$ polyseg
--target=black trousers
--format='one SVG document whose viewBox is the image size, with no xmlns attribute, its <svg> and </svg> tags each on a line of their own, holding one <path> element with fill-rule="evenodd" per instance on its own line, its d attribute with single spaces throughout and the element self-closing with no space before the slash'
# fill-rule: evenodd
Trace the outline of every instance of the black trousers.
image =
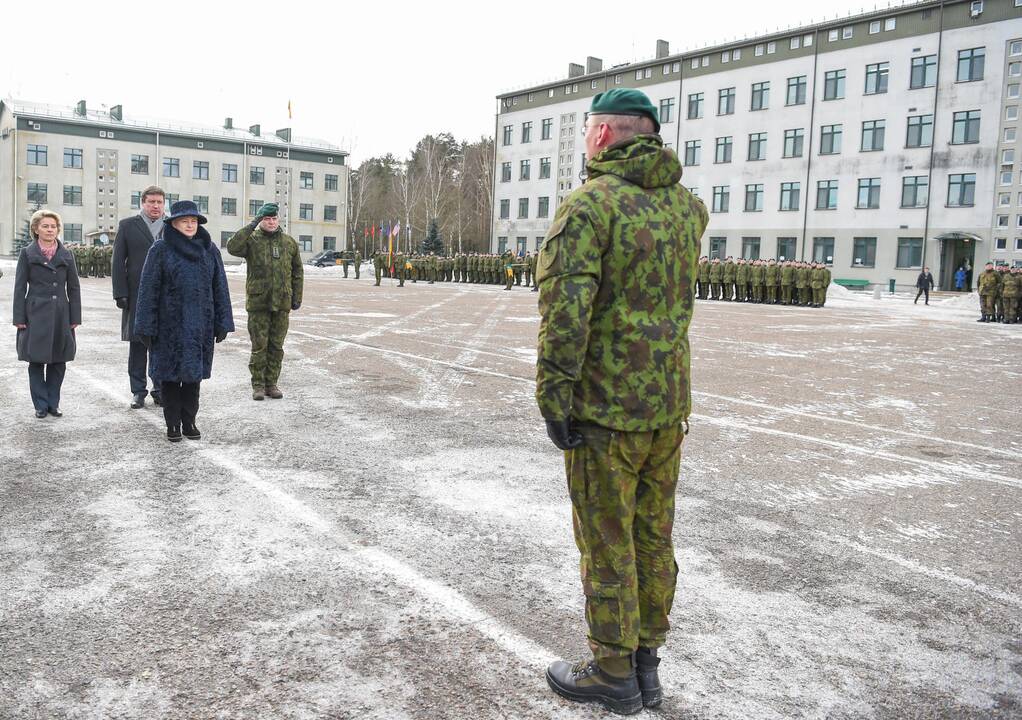
<svg viewBox="0 0 1022 720">
<path fill-rule="evenodd" d="M 147 380 L 146 375 L 148 356 L 148 350 L 143 343 L 135 341 L 129 341 L 128 371 L 132 396 L 141 393 L 144 397 L 147 393 Z M 154 386 L 153 394 L 159 396 L 159 389 Z"/>
<path fill-rule="evenodd" d="M 66 362 L 48 364 L 40 363 L 29 363 L 28 371 L 32 401 L 36 411 L 44 412 L 50 409 L 59 409 L 61 389 L 66 369 Z"/>
<path fill-rule="evenodd" d="M 918 301 L 919 297 L 925 293 L 925 301 L 928 305 L 929 295 L 929 288 L 927 287 L 925 288 L 919 288 L 917 295 L 914 302 Z"/>
<path fill-rule="evenodd" d="M 199 406 L 200 383 L 163 382 L 161 385 L 163 410 L 166 424 L 168 428 L 193 426 Z"/>
</svg>

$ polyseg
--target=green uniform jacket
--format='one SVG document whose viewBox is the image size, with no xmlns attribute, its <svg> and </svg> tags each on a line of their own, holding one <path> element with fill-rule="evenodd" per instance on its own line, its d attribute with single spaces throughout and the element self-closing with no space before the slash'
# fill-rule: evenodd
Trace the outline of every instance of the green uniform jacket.
<svg viewBox="0 0 1022 720">
<path fill-rule="evenodd" d="M 749 283 L 750 275 L 750 267 L 746 264 L 736 264 L 736 283 L 740 285 L 744 285 Z"/>
<path fill-rule="evenodd" d="M 710 263 L 700 263 L 698 266 L 698 280 L 703 283 L 707 283 L 710 282 Z"/>
<path fill-rule="evenodd" d="M 709 274 L 709 281 L 712 283 L 718 283 L 722 282 L 722 277 L 723 269 L 720 263 L 711 263 Z"/>
<path fill-rule="evenodd" d="M 765 275 L 765 267 L 761 265 L 752 265 L 750 268 L 750 278 L 751 284 L 755 286 L 764 285 Z"/>
<path fill-rule="evenodd" d="M 253 230 L 250 226 L 244 226 L 228 240 L 227 249 L 230 254 L 245 259 L 247 268 L 246 283 L 246 311 L 251 312 L 290 312 L 293 303 L 301 303 L 303 295 L 303 283 L 304 273 L 299 249 L 295 240 L 281 230 L 270 234 L 257 227 Z"/>
<path fill-rule="evenodd" d="M 816 268 L 811 271 L 810 278 L 810 287 L 813 289 L 821 289 L 826 286 L 825 282 L 826 276 L 826 271 L 821 268 Z"/>
<path fill-rule="evenodd" d="M 558 209 L 539 256 L 538 269 L 540 321 L 536 397 L 542 416 L 548 420 L 572 417 L 581 422 L 628 432 L 648 431 L 680 424 L 691 412 L 690 355 L 687 333 L 694 306 L 694 289 L 700 240 L 709 218 L 704 204 L 679 183 L 682 170 L 675 153 L 664 148 L 658 135 L 639 135 L 601 150 L 587 165 L 589 175 L 585 184 L 569 195 Z"/>
<path fill-rule="evenodd" d="M 797 288 L 805 288 L 809 286 L 809 268 L 803 267 L 797 267 L 794 271 L 795 284 Z"/>
<path fill-rule="evenodd" d="M 985 269 L 979 276 L 977 286 L 980 295 L 997 295 L 1000 283 L 1000 277 L 998 272 L 994 270 L 986 271 Z"/>
<path fill-rule="evenodd" d="M 728 262 L 723 265 L 723 283 L 734 283 L 736 278 L 736 264 L 733 262 Z"/>
<path fill-rule="evenodd" d="M 785 286 L 793 284 L 794 272 L 794 268 L 791 266 L 781 266 L 780 271 L 780 285 Z"/>
<path fill-rule="evenodd" d="M 777 265 L 768 265 L 764 267 L 764 277 L 766 286 L 777 286 L 779 283 L 779 269 Z"/>
</svg>

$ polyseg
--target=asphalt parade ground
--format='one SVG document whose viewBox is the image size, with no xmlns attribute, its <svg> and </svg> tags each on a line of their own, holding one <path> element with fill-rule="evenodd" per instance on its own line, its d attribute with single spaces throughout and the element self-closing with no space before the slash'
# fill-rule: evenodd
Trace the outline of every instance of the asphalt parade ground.
<svg viewBox="0 0 1022 720">
<path fill-rule="evenodd" d="M 0 482 L 0 718 L 373 718 L 399 720 L 609 717 L 594 706 L 575 706 L 551 694 L 542 675 L 550 660 L 586 656 L 583 604 L 561 455 L 547 439 L 533 398 L 538 296 L 522 288 L 436 284 L 344 279 L 337 269 L 307 271 L 304 306 L 291 318 L 279 400 L 251 401 L 242 273 L 229 274 L 238 331 L 217 347 L 212 379 L 201 384 L 200 441 L 169 444 L 159 409 L 129 410 L 127 352 L 107 280 L 83 279 L 84 321 L 64 385 L 61 418 L 34 419 L 25 364 L 17 362 L 10 319 L 13 266 L 7 264 L 0 288 Z M 821 310 L 699 301 L 692 327 L 694 412 L 683 452 L 675 536 L 680 573 L 669 644 L 662 652 L 665 705 L 644 716 L 672 718 L 1022 718 L 1022 335 L 1017 327 L 976 324 L 978 314 L 951 300 L 929 306 L 841 294 Z"/>
</svg>

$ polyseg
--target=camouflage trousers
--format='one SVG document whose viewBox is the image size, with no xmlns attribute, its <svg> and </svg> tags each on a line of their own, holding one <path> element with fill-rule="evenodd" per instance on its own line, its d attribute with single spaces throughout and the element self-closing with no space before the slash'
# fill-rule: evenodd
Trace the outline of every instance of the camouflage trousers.
<svg viewBox="0 0 1022 720">
<path fill-rule="evenodd" d="M 381 282 L 382 268 L 374 265 L 375 281 L 375 286 L 379 286 Z"/>
<path fill-rule="evenodd" d="M 672 540 L 675 511 L 675 492 L 679 474 L 683 430 L 679 427 L 647 432 L 619 432 L 593 426 L 579 427 L 586 441 L 582 447 L 565 452 L 566 473 L 573 514 L 574 537 L 580 552 L 580 567 L 590 648 L 597 659 L 626 656 L 640 646 L 656 648 L 664 645 L 669 627 L 668 617 L 673 603 L 678 570 Z"/>
<path fill-rule="evenodd" d="M 276 384 L 280 374 L 283 355 L 283 345 L 289 326 L 289 312 L 284 311 L 276 312 L 249 312 L 248 317 L 248 329 L 252 346 L 249 366 L 253 388 L 260 388 Z"/>
<path fill-rule="evenodd" d="M 785 285 L 781 285 L 781 302 L 785 305 L 791 304 L 792 300 L 792 286 L 789 284 Z"/>
<path fill-rule="evenodd" d="M 776 285 L 767 285 L 765 289 L 766 291 L 766 301 L 771 304 L 777 302 L 778 286 Z"/>
<path fill-rule="evenodd" d="M 992 294 L 987 294 L 985 295 L 981 294 L 980 297 L 981 309 L 981 313 L 985 315 L 994 316 L 995 314 L 995 303 L 996 297 Z"/>
<path fill-rule="evenodd" d="M 815 288 L 815 287 L 811 289 L 812 295 L 812 303 L 815 305 L 821 306 L 825 303 L 824 288 Z"/>
</svg>

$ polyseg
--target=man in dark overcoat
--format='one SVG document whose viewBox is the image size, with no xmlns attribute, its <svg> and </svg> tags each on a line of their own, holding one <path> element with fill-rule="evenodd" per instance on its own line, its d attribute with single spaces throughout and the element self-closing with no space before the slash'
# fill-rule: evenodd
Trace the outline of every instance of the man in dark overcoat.
<svg viewBox="0 0 1022 720">
<path fill-rule="evenodd" d="M 138 409 L 143 408 L 147 391 L 147 370 L 148 350 L 133 331 L 139 284 L 145 259 L 152 244 L 162 236 L 164 225 L 165 192 L 157 186 L 151 186 L 143 190 L 140 213 L 120 221 L 113 248 L 112 290 L 115 303 L 122 311 L 121 340 L 129 342 L 128 371 L 132 397 L 131 408 Z M 152 394 L 154 404 L 161 405 L 160 387 L 153 385 Z"/>
</svg>

